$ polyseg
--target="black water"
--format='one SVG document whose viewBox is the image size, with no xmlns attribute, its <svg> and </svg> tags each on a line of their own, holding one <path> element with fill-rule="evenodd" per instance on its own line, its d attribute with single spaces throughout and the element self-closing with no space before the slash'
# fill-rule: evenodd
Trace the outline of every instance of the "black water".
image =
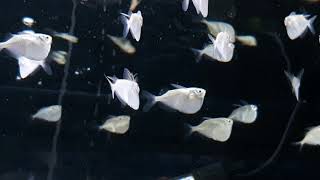
<svg viewBox="0 0 320 180">
<path fill-rule="evenodd" d="M 292 11 L 303 13 L 318 14 L 320 9 L 318 4 L 307 4 L 302 1 L 228 1 L 210 0 L 208 19 L 230 22 L 239 34 L 256 36 L 259 46 L 254 48 L 243 46 L 237 43 L 233 60 L 229 63 L 219 63 L 206 60 L 196 63 L 190 47 L 199 48 L 207 41 L 206 27 L 196 22 L 198 18 L 192 5 L 187 13 L 182 12 L 180 1 L 158 0 L 144 0 L 137 8 L 142 11 L 144 22 L 140 43 L 132 41 L 137 49 L 137 53 L 132 56 L 124 54 L 107 38 L 106 34 L 121 36 L 123 26 L 118 18 L 120 12 L 126 12 L 130 3 L 124 0 L 120 4 L 116 1 L 88 0 L 78 4 L 76 10 L 76 23 L 74 33 L 81 41 L 73 46 L 67 80 L 67 91 L 63 98 L 63 114 L 57 146 L 57 162 L 54 169 L 53 179 L 111 179 L 165 179 L 192 172 L 223 174 L 228 179 L 263 179 L 314 178 L 319 177 L 317 165 L 320 159 L 318 147 L 304 147 L 302 152 L 290 143 L 301 140 L 307 127 L 319 125 L 319 89 L 318 82 L 320 62 L 318 35 L 313 36 L 310 32 L 303 38 L 292 41 L 287 36 L 282 20 Z M 36 180 L 47 178 L 50 165 L 52 141 L 56 128 L 56 124 L 30 120 L 30 115 L 42 107 L 58 103 L 59 92 L 64 73 L 64 67 L 51 62 L 54 73 L 51 77 L 41 70 L 25 80 L 17 80 L 17 62 L 2 52 L 0 58 L 0 118 L 0 179 L 26 179 L 32 174 Z M 185 115 L 173 112 L 167 112 L 155 107 L 150 112 L 134 111 L 127 107 L 122 109 L 119 100 L 112 100 L 110 104 L 104 95 L 110 93 L 110 88 L 103 74 L 121 76 L 125 67 L 138 74 L 140 88 L 157 94 L 161 89 L 168 89 L 170 83 L 177 83 L 188 87 L 193 86 L 205 88 L 207 93 L 202 110 L 194 115 Z M 0 37 L 3 41 L 7 34 L 19 32 L 25 28 L 20 21 L 23 16 L 32 16 L 37 22 L 34 31 L 46 33 L 48 28 L 61 32 L 69 32 L 71 21 L 72 0 L 5 0 L 0 7 Z M 183 123 L 199 124 L 203 116 L 218 117 L 228 116 L 234 108 L 233 104 L 239 104 L 241 99 L 259 106 L 258 120 L 252 125 L 238 124 L 234 125 L 231 137 L 226 143 L 218 143 L 195 134 L 186 139 Z M 263 170 L 249 177 L 240 177 L 236 175 L 251 171 L 268 159 L 277 147 L 296 102 L 284 73 L 289 68 L 284 53 L 288 56 L 291 72 L 298 73 L 301 68 L 305 69 L 301 87 L 301 98 L 305 101 L 297 111 L 280 152 L 273 162 Z M 103 118 L 109 115 L 130 115 L 132 119 L 129 132 L 124 135 L 114 135 L 96 132 L 94 126 L 103 123 Z M 54 38 L 53 50 L 68 50 L 68 43 Z M 320 32 L 319 20 L 315 20 L 315 31 Z M 102 95 L 96 98 L 100 81 Z M 208 170 L 198 170 L 207 166 L 214 167 Z M 215 163 L 224 170 L 214 168 Z M 273 37 L 279 37 L 280 43 Z"/>
</svg>

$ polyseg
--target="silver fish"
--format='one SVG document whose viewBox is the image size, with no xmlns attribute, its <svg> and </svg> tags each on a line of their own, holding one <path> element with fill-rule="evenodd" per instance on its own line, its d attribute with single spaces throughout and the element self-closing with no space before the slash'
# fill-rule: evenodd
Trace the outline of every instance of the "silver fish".
<svg viewBox="0 0 320 180">
<path fill-rule="evenodd" d="M 103 125 L 99 126 L 100 131 L 101 130 L 105 130 L 111 132 L 111 133 L 122 134 L 126 133 L 128 131 L 130 123 L 130 116 L 110 116 L 105 122 Z"/>
<path fill-rule="evenodd" d="M 238 121 L 244 123 L 252 123 L 256 120 L 257 116 L 257 111 L 258 109 L 256 105 L 251 105 L 247 104 L 249 105 L 244 105 L 239 107 L 232 111 L 228 118 L 234 120 L 234 121 Z"/>
<path fill-rule="evenodd" d="M 200 14 L 201 13 L 203 17 L 207 17 L 208 15 L 208 0 L 192 0 L 194 6 L 197 12 L 197 14 Z M 187 11 L 189 4 L 189 0 L 183 0 L 182 3 L 182 7 L 183 11 Z"/>
<path fill-rule="evenodd" d="M 135 47 L 132 45 L 130 41 L 126 39 L 121 37 L 117 37 L 109 35 L 107 35 L 123 52 L 130 54 L 134 54 L 136 51 Z"/>
<path fill-rule="evenodd" d="M 62 111 L 62 107 L 59 105 L 53 105 L 51 106 L 45 107 L 38 110 L 38 112 L 33 115 L 32 114 L 32 119 L 39 119 L 51 122 L 56 122 L 60 120 L 61 118 Z"/>
<path fill-rule="evenodd" d="M 286 27 L 287 33 L 290 39 L 293 40 L 299 37 L 304 33 L 306 32 L 307 28 L 309 28 L 312 33 L 315 34 L 315 31 L 313 27 L 313 23 L 317 16 L 313 16 L 312 18 L 308 19 L 306 18 L 310 17 L 310 15 L 296 14 L 295 12 L 291 12 L 284 20 L 284 24 Z"/>
<path fill-rule="evenodd" d="M 139 108 L 140 101 L 139 100 L 139 94 L 140 90 L 139 85 L 138 85 L 136 76 L 132 74 L 129 70 L 125 68 L 123 74 L 123 78 L 125 79 L 119 79 L 115 77 L 106 76 L 108 77 L 106 77 L 111 87 L 112 95 L 113 99 L 115 93 L 123 105 L 127 105 L 134 109 L 134 110 L 138 110 Z"/>
<path fill-rule="evenodd" d="M 154 105 L 158 102 L 162 104 L 171 109 L 176 110 L 182 113 L 189 114 L 193 114 L 197 112 L 201 109 L 204 99 L 206 92 L 207 91 L 201 88 L 194 88 L 196 87 L 187 88 L 179 85 L 173 84 L 171 85 L 177 89 L 167 91 L 166 93 L 160 96 L 155 96 L 150 93 L 146 91 L 142 91 L 144 96 L 147 100 L 147 102 L 143 108 L 143 111 L 149 111 L 153 105 Z"/>
<path fill-rule="evenodd" d="M 136 13 L 132 13 L 130 10 L 128 15 L 123 13 L 121 13 L 121 19 L 124 26 L 123 36 L 126 37 L 130 29 L 131 34 L 136 41 L 139 41 L 141 36 L 141 30 L 143 23 L 143 18 L 140 10 Z"/>
<path fill-rule="evenodd" d="M 302 69 L 297 76 L 294 76 L 294 75 L 290 73 L 285 71 L 285 74 L 290 82 L 292 87 L 292 91 L 294 94 L 298 102 L 299 100 L 299 91 L 302 77 L 304 73 L 304 69 Z"/>
<path fill-rule="evenodd" d="M 227 118 L 207 118 L 205 117 L 203 122 L 196 126 L 192 126 L 188 125 L 190 128 L 190 133 L 197 132 L 204 136 L 219 142 L 224 142 L 228 140 L 231 134 L 232 130 L 233 122 L 231 119 Z"/>
<path fill-rule="evenodd" d="M 302 149 L 303 145 L 307 144 L 308 145 L 315 145 L 319 146 L 320 144 L 320 126 L 316 126 L 314 127 L 308 128 L 308 131 L 305 136 L 301 141 L 294 143 L 296 145 L 300 145 L 300 150 Z"/>
<path fill-rule="evenodd" d="M 52 74 L 51 68 L 46 64 L 46 59 L 51 49 L 52 37 L 48 35 L 39 33 L 35 33 L 32 31 L 24 31 L 14 35 L 6 41 L 0 43 L 0 51 L 6 49 L 10 54 L 14 58 L 18 60 L 20 74 L 21 78 L 25 78 L 35 71 L 40 65 L 48 74 Z"/>
</svg>

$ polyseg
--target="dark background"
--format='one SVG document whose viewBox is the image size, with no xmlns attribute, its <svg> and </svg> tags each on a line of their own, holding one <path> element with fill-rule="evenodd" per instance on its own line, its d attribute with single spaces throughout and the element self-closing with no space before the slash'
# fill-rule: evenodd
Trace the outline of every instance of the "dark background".
<svg viewBox="0 0 320 180">
<path fill-rule="evenodd" d="M 234 58 L 230 63 L 221 63 L 204 59 L 198 64 L 189 48 L 202 48 L 203 44 L 208 41 L 206 27 L 202 24 L 196 23 L 199 19 L 191 2 L 188 12 L 184 13 L 181 8 L 181 2 L 170 0 L 143 0 L 138 9 L 142 11 L 144 21 L 140 43 L 128 36 L 137 49 L 137 53 L 131 56 L 123 53 L 107 38 L 106 34 L 121 36 L 123 27 L 118 17 L 120 12 L 127 12 L 130 2 L 125 0 L 120 1 L 88 0 L 77 5 L 75 34 L 81 41 L 73 46 L 67 83 L 67 92 L 64 97 L 61 130 L 57 147 L 58 157 L 53 179 L 104 179 L 108 180 L 129 179 L 167 179 L 164 177 L 175 177 L 214 164 L 223 167 L 225 175 L 231 179 L 276 179 L 320 177 L 318 170 L 318 164 L 320 159 L 318 147 L 305 146 L 301 152 L 292 143 L 302 139 L 307 127 L 319 125 L 319 69 L 320 65 L 318 32 L 320 19 L 315 20 L 316 36 L 308 32 L 305 37 L 292 41 L 287 36 L 283 22 L 284 18 L 293 11 L 315 15 L 320 12 L 319 4 L 308 4 L 302 1 L 274 1 L 270 0 L 248 1 L 210 1 L 208 19 L 231 23 L 239 35 L 254 35 L 258 41 L 258 48 L 246 47 L 236 42 Z M 32 121 L 29 117 L 41 107 L 57 104 L 60 86 L 64 74 L 63 67 L 51 62 L 54 74 L 49 76 L 42 70 L 24 80 L 16 80 L 18 69 L 16 61 L 4 53 L 0 54 L 0 69 L 0 179 L 27 179 L 31 173 L 36 180 L 46 179 L 53 135 L 57 125 L 40 121 Z M 127 107 L 122 109 L 119 100 L 112 100 L 110 104 L 105 96 L 111 92 L 108 83 L 104 78 L 104 74 L 121 77 L 125 67 L 138 74 L 140 89 L 149 91 L 155 94 L 170 88 L 169 83 L 177 83 L 188 87 L 192 86 L 201 87 L 207 90 L 205 101 L 201 111 L 192 115 L 164 111 L 156 106 L 150 112 L 134 111 Z M 72 0 L 5 0 L 0 5 L 0 37 L 3 41 L 9 33 L 16 33 L 24 29 L 20 19 L 25 16 L 33 17 L 37 22 L 34 31 L 46 33 L 46 27 L 61 32 L 69 32 Z M 253 125 L 234 123 L 231 139 L 224 143 L 216 142 L 196 134 L 185 139 L 184 123 L 199 124 L 203 116 L 216 117 L 225 117 L 235 108 L 232 104 L 239 104 L 241 99 L 259 106 L 258 118 Z M 288 68 L 278 42 L 270 34 L 278 35 L 290 60 L 292 72 L 296 74 L 304 67 L 305 71 L 301 86 L 301 98 L 306 101 L 298 110 L 283 147 L 274 162 L 262 171 L 250 177 L 238 177 L 234 174 L 247 172 L 257 167 L 271 156 L 278 144 L 296 103 L 289 84 L 283 72 Z M 94 127 L 103 123 L 106 116 L 123 114 L 131 116 L 130 130 L 124 135 L 114 135 L 96 131 Z M 52 50 L 67 50 L 67 43 L 54 38 Z M 102 85 L 100 98 L 95 96 L 99 87 L 99 81 Z M 213 168 L 199 173 L 212 173 L 217 171 Z"/>
</svg>

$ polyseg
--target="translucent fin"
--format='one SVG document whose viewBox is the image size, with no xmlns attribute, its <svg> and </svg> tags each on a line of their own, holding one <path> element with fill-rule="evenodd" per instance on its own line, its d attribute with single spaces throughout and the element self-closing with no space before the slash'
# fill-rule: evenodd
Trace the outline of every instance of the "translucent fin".
<svg viewBox="0 0 320 180">
<path fill-rule="evenodd" d="M 52 75 L 53 74 L 52 71 L 51 67 L 47 64 L 46 63 L 44 60 L 40 65 L 48 75 Z"/>
<path fill-rule="evenodd" d="M 23 80 L 25 78 L 34 72 L 39 66 L 39 62 L 37 61 L 31 60 L 24 57 L 19 57 L 18 59 L 19 69 L 20 75 Z"/>
<path fill-rule="evenodd" d="M 124 79 L 132 81 L 135 81 L 135 76 L 126 68 L 124 68 L 123 77 Z"/>
<path fill-rule="evenodd" d="M 301 69 L 297 76 L 297 78 L 301 81 L 302 78 L 304 73 L 304 69 Z"/>
<path fill-rule="evenodd" d="M 123 35 L 124 38 L 126 38 L 128 34 L 130 28 L 128 24 L 128 18 L 129 16 L 123 13 L 121 13 L 122 17 L 121 15 L 121 21 L 124 26 Z"/>
<path fill-rule="evenodd" d="M 314 16 L 308 20 L 309 24 L 308 22 L 308 27 L 312 33 L 313 34 L 315 34 L 315 31 L 313 25 L 314 22 L 317 17 L 317 15 Z"/>
<path fill-rule="evenodd" d="M 208 34 L 208 37 L 211 41 L 213 45 L 215 44 L 215 40 L 213 36 L 210 34 Z"/>
<path fill-rule="evenodd" d="M 201 50 L 200 49 L 190 48 L 190 49 L 194 54 L 196 57 L 195 59 L 197 63 L 201 61 L 202 57 L 202 55 L 203 55 Z"/>
<path fill-rule="evenodd" d="M 152 94 L 146 91 L 142 91 L 143 98 L 144 96 L 147 100 L 146 104 L 144 105 L 143 110 L 145 112 L 149 111 L 152 107 L 153 106 L 155 105 L 157 101 L 154 99 L 157 97 Z"/>
<path fill-rule="evenodd" d="M 178 89 L 187 88 L 180 85 L 176 84 L 172 84 L 170 85 L 177 89 Z"/>
<path fill-rule="evenodd" d="M 105 74 L 105 76 L 109 83 L 111 88 L 112 93 L 112 97 L 114 100 L 114 94 L 115 92 L 113 83 L 117 80 L 115 77 L 106 76 Z"/>
<path fill-rule="evenodd" d="M 183 11 L 187 11 L 189 4 L 189 0 L 183 0 L 182 3 L 182 7 Z"/>
</svg>

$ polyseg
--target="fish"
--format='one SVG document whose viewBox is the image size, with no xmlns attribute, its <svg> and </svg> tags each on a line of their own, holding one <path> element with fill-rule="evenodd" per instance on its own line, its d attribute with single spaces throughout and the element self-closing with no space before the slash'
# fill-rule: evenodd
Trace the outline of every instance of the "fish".
<svg viewBox="0 0 320 180">
<path fill-rule="evenodd" d="M 32 119 L 39 119 L 44 120 L 50 122 L 56 122 L 60 120 L 61 118 L 62 110 L 62 106 L 60 105 L 51 105 L 53 106 L 44 107 L 39 110 L 33 115 L 32 114 Z"/>
<path fill-rule="evenodd" d="M 142 94 L 147 100 L 147 102 L 143 108 L 143 111 L 146 112 L 150 110 L 152 106 L 159 102 L 160 103 L 166 107 L 170 109 L 178 111 L 182 113 L 189 114 L 193 114 L 199 111 L 202 107 L 206 91 L 205 89 L 194 87 L 187 88 L 180 85 L 175 84 L 171 84 L 175 89 L 167 91 L 167 92 L 160 96 L 156 96 L 146 91 L 143 91 Z"/>
<path fill-rule="evenodd" d="M 130 29 L 131 34 L 136 41 L 139 41 L 141 36 L 141 31 L 143 23 L 143 19 L 141 11 L 136 12 L 138 13 L 132 13 L 130 10 L 128 14 L 121 13 L 121 20 L 124 26 L 123 35 L 124 38 L 126 38 Z"/>
<path fill-rule="evenodd" d="M 131 0 L 131 3 L 129 9 L 131 12 L 135 10 L 138 5 L 139 5 L 142 0 Z"/>
<path fill-rule="evenodd" d="M 111 35 L 107 35 L 112 41 L 114 43 L 124 52 L 130 54 L 134 54 L 136 52 L 136 48 L 132 45 L 130 41 L 122 37 L 116 37 Z"/>
<path fill-rule="evenodd" d="M 140 102 L 139 97 L 140 88 L 137 82 L 137 77 L 130 72 L 127 68 L 125 68 L 123 74 L 123 79 L 118 79 L 118 78 L 114 76 L 115 77 L 105 76 L 108 81 L 111 87 L 112 95 L 113 100 L 114 98 L 114 94 L 115 94 L 123 105 L 127 105 L 131 107 L 132 109 L 137 110 L 139 109 Z"/>
<path fill-rule="evenodd" d="M 303 69 L 297 74 L 299 75 L 295 76 L 292 74 L 286 71 L 284 71 L 285 74 L 290 82 L 292 87 L 292 91 L 294 94 L 298 102 L 300 100 L 299 97 L 299 91 L 302 77 L 304 73 L 304 69 Z"/>
<path fill-rule="evenodd" d="M 29 17 L 23 17 L 22 19 L 22 23 L 27 26 L 30 27 L 32 27 L 36 22 L 33 18 Z"/>
<path fill-rule="evenodd" d="M 63 39 L 72 43 L 78 43 L 79 39 L 75 36 L 68 33 L 65 33 L 55 32 L 54 31 L 53 36 L 56 37 Z"/>
<path fill-rule="evenodd" d="M 19 69 L 20 77 L 23 79 L 27 77 L 31 74 L 40 66 L 44 69 L 47 74 L 51 75 L 52 71 L 50 67 L 46 62 L 46 58 L 47 58 L 51 49 L 52 39 L 50 35 L 40 33 L 36 33 L 32 31 L 23 31 L 17 34 L 13 34 L 7 41 L 0 43 L 0 51 L 4 49 L 7 50 L 12 57 L 18 60 Z"/>
<path fill-rule="evenodd" d="M 298 14 L 294 13 L 296 12 L 291 12 L 284 20 L 284 24 L 286 28 L 287 32 L 287 34 L 291 40 L 293 40 L 297 38 L 302 36 L 307 30 L 308 29 L 313 33 L 311 34 L 315 34 L 315 31 L 313 27 L 313 23 L 315 20 L 317 16 L 316 15 L 309 19 L 310 15 Z"/>
<path fill-rule="evenodd" d="M 129 128 L 130 122 L 130 116 L 127 116 L 123 115 L 121 116 L 109 116 L 107 120 L 105 121 L 103 125 L 99 126 L 99 130 L 104 130 L 108 131 L 112 133 L 119 134 L 123 134 L 127 132 Z"/>
<path fill-rule="evenodd" d="M 53 51 L 50 56 L 50 58 L 56 62 L 56 63 L 60 65 L 64 65 L 65 64 L 67 60 L 66 61 L 66 56 L 68 55 L 66 51 Z"/>
<path fill-rule="evenodd" d="M 208 15 L 208 0 L 192 0 L 194 6 L 196 10 L 197 14 L 202 14 L 203 17 L 207 17 Z M 189 5 L 189 1 L 191 0 L 183 0 L 182 3 L 182 7 L 183 11 L 187 11 Z"/>
<path fill-rule="evenodd" d="M 214 46 L 214 50 L 213 55 L 215 59 L 221 62 L 230 62 L 233 56 L 234 50 L 234 44 L 230 41 L 230 37 L 228 33 L 226 32 L 219 32 L 215 40 L 212 36 L 209 35 L 209 38 Z"/>
<path fill-rule="evenodd" d="M 188 124 L 185 125 L 189 128 L 189 134 L 191 134 L 195 132 L 197 132 L 206 137 L 212 139 L 216 141 L 223 142 L 227 141 L 230 138 L 232 130 L 233 122 L 233 120 L 231 119 L 222 117 L 218 118 L 213 118 L 203 117 L 204 121 L 198 125 L 196 126 L 192 126 Z"/>
<path fill-rule="evenodd" d="M 236 40 L 240 42 L 240 43 L 244 45 L 253 47 L 257 46 L 257 41 L 255 37 L 254 36 L 246 35 L 244 36 L 236 36 Z"/>
<path fill-rule="evenodd" d="M 217 37 L 217 35 L 221 32 L 227 32 L 229 36 L 231 42 L 234 43 L 236 39 L 236 34 L 234 29 L 232 25 L 229 24 L 224 22 L 214 21 L 209 21 L 205 19 L 202 19 L 200 22 L 206 25 L 209 31 L 212 36 Z"/>
<path fill-rule="evenodd" d="M 228 118 L 234 120 L 232 121 L 236 121 L 248 124 L 252 123 L 256 120 L 258 113 L 258 107 L 255 105 L 250 104 L 246 104 L 246 105 L 241 106 L 237 108 L 232 111 Z"/>
<path fill-rule="evenodd" d="M 301 152 L 302 148 L 305 144 L 310 145 L 315 145 L 319 146 L 320 144 L 320 126 L 314 126 L 316 127 L 312 127 L 308 128 L 308 132 L 306 133 L 304 138 L 301 141 L 293 143 L 295 145 L 300 145 L 300 150 Z"/>
</svg>

